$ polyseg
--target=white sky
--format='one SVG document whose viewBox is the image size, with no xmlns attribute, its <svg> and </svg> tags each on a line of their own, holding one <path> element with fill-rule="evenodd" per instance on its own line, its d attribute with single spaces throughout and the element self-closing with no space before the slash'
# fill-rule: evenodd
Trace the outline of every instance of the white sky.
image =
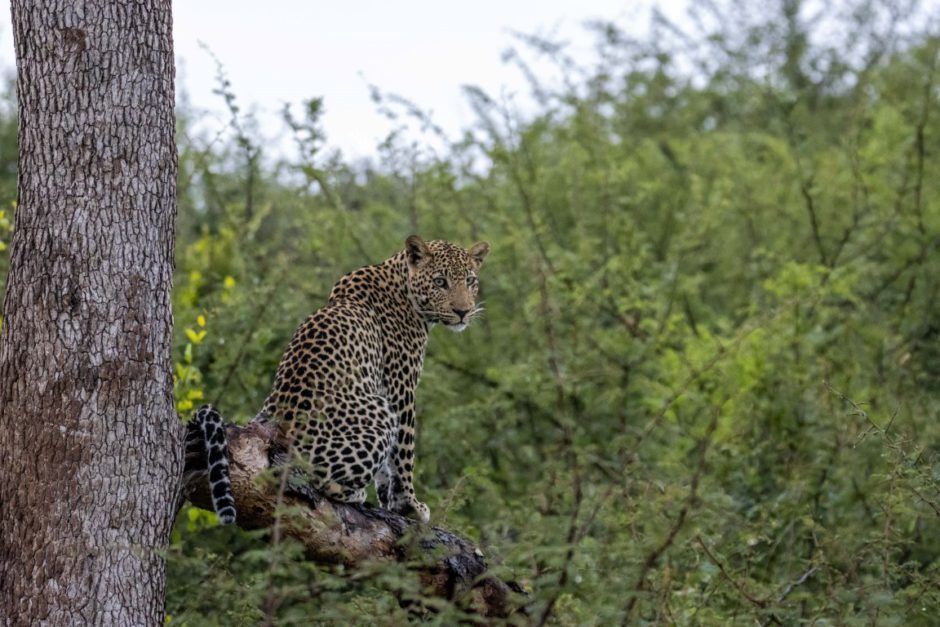
<svg viewBox="0 0 940 627">
<path fill-rule="evenodd" d="M 518 70 L 501 62 L 501 53 L 515 42 L 511 30 L 566 39 L 588 59 L 591 39 L 581 25 L 588 19 L 612 20 L 634 32 L 647 29 L 650 7 L 654 4 L 671 16 L 682 19 L 684 0 L 646 0 L 619 2 L 612 0 L 477 0 L 471 3 L 440 0 L 350 0 L 343 2 L 284 0 L 175 0 L 173 4 L 179 92 L 188 92 L 192 106 L 217 113 L 220 128 L 227 120 L 221 98 L 211 93 L 215 86 L 215 63 L 199 44 L 203 41 L 224 65 L 241 108 L 255 110 L 265 136 L 273 137 L 281 128 L 278 113 L 285 102 L 296 103 L 314 96 L 324 96 L 326 112 L 323 121 L 328 148 L 340 148 L 348 158 L 373 155 L 375 145 L 392 129 L 390 122 L 377 113 L 369 96 L 368 83 L 403 96 L 433 113 L 435 122 L 453 136 L 473 121 L 471 111 L 462 98 L 462 85 L 477 85 L 496 97 L 502 92 L 527 94 L 527 85 Z M 0 68 L 10 70 L 15 66 L 9 10 L 0 10 Z"/>
</svg>

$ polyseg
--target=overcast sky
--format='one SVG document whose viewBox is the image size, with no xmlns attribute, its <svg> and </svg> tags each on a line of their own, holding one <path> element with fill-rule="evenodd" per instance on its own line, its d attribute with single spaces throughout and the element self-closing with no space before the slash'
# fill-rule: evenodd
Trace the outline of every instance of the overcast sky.
<svg viewBox="0 0 940 627">
<path fill-rule="evenodd" d="M 528 92 L 520 72 L 501 62 L 501 52 L 515 43 L 511 31 L 547 35 L 571 41 L 576 55 L 588 56 L 590 38 L 581 25 L 590 19 L 612 20 L 632 30 L 644 31 L 654 0 L 623 2 L 608 0 L 477 0 L 473 2 L 449 2 L 442 0 L 350 0 L 345 2 L 214 0 L 178 0 L 173 3 L 179 92 L 186 91 L 193 106 L 219 113 L 223 109 L 220 97 L 211 93 L 215 86 L 215 62 L 199 45 L 204 42 L 225 66 L 240 105 L 255 108 L 265 134 L 273 135 L 279 127 L 278 114 L 284 102 L 295 103 L 317 95 L 325 98 L 326 113 L 323 122 L 329 147 L 338 147 L 349 157 L 369 156 L 392 126 L 377 113 L 369 97 L 369 83 L 406 97 L 433 113 L 435 121 L 453 135 L 472 121 L 472 116 L 462 97 L 461 85 L 479 85 L 492 94 Z M 9 9 L 0 10 L 0 67 L 8 69 L 15 67 Z M 660 0 L 654 3 L 668 14 L 681 17 L 684 0 Z"/>
</svg>

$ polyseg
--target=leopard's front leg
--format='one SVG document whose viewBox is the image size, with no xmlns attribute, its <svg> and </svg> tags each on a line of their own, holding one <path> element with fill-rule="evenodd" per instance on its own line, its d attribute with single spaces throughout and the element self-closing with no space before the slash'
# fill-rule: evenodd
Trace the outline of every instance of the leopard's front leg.
<svg viewBox="0 0 940 627">
<path fill-rule="evenodd" d="M 402 408 L 398 413 L 398 430 L 389 454 L 387 468 L 376 474 L 376 486 L 381 504 L 389 510 L 426 522 L 430 520 L 430 509 L 416 498 L 413 482 L 414 460 L 415 426 L 414 398 L 412 392 L 406 392 L 402 402 L 391 404 L 396 408 Z"/>
</svg>

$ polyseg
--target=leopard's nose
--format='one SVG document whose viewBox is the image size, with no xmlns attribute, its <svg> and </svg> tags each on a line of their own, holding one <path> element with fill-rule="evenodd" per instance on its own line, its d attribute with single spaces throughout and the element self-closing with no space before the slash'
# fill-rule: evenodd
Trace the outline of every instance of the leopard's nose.
<svg viewBox="0 0 940 627">
<path fill-rule="evenodd" d="M 458 317 L 461 321 L 464 319 L 469 310 L 463 309 L 456 309 L 456 308 L 452 310 Z"/>
</svg>

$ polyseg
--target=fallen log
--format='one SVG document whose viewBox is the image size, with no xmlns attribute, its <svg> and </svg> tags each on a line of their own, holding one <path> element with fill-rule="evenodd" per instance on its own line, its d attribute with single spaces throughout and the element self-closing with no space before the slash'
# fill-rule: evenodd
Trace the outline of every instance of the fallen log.
<svg viewBox="0 0 940 627">
<path fill-rule="evenodd" d="M 521 609 L 525 593 L 519 585 L 488 575 L 484 554 L 469 541 L 444 529 L 429 526 L 372 505 L 347 504 L 330 500 L 308 487 L 291 486 L 289 481 L 272 481 L 269 460 L 276 446 L 274 425 L 256 421 L 244 427 L 226 424 L 225 431 L 228 442 L 229 471 L 237 512 L 237 525 L 246 530 L 277 528 L 278 533 L 302 543 L 308 560 L 353 567 L 368 561 L 405 561 L 418 571 L 424 594 L 448 599 L 485 618 L 505 618 Z M 200 473 L 196 455 L 188 455 L 183 497 L 199 507 L 213 510 L 205 472 Z M 189 442 L 199 441 L 202 434 L 196 434 Z"/>
</svg>

